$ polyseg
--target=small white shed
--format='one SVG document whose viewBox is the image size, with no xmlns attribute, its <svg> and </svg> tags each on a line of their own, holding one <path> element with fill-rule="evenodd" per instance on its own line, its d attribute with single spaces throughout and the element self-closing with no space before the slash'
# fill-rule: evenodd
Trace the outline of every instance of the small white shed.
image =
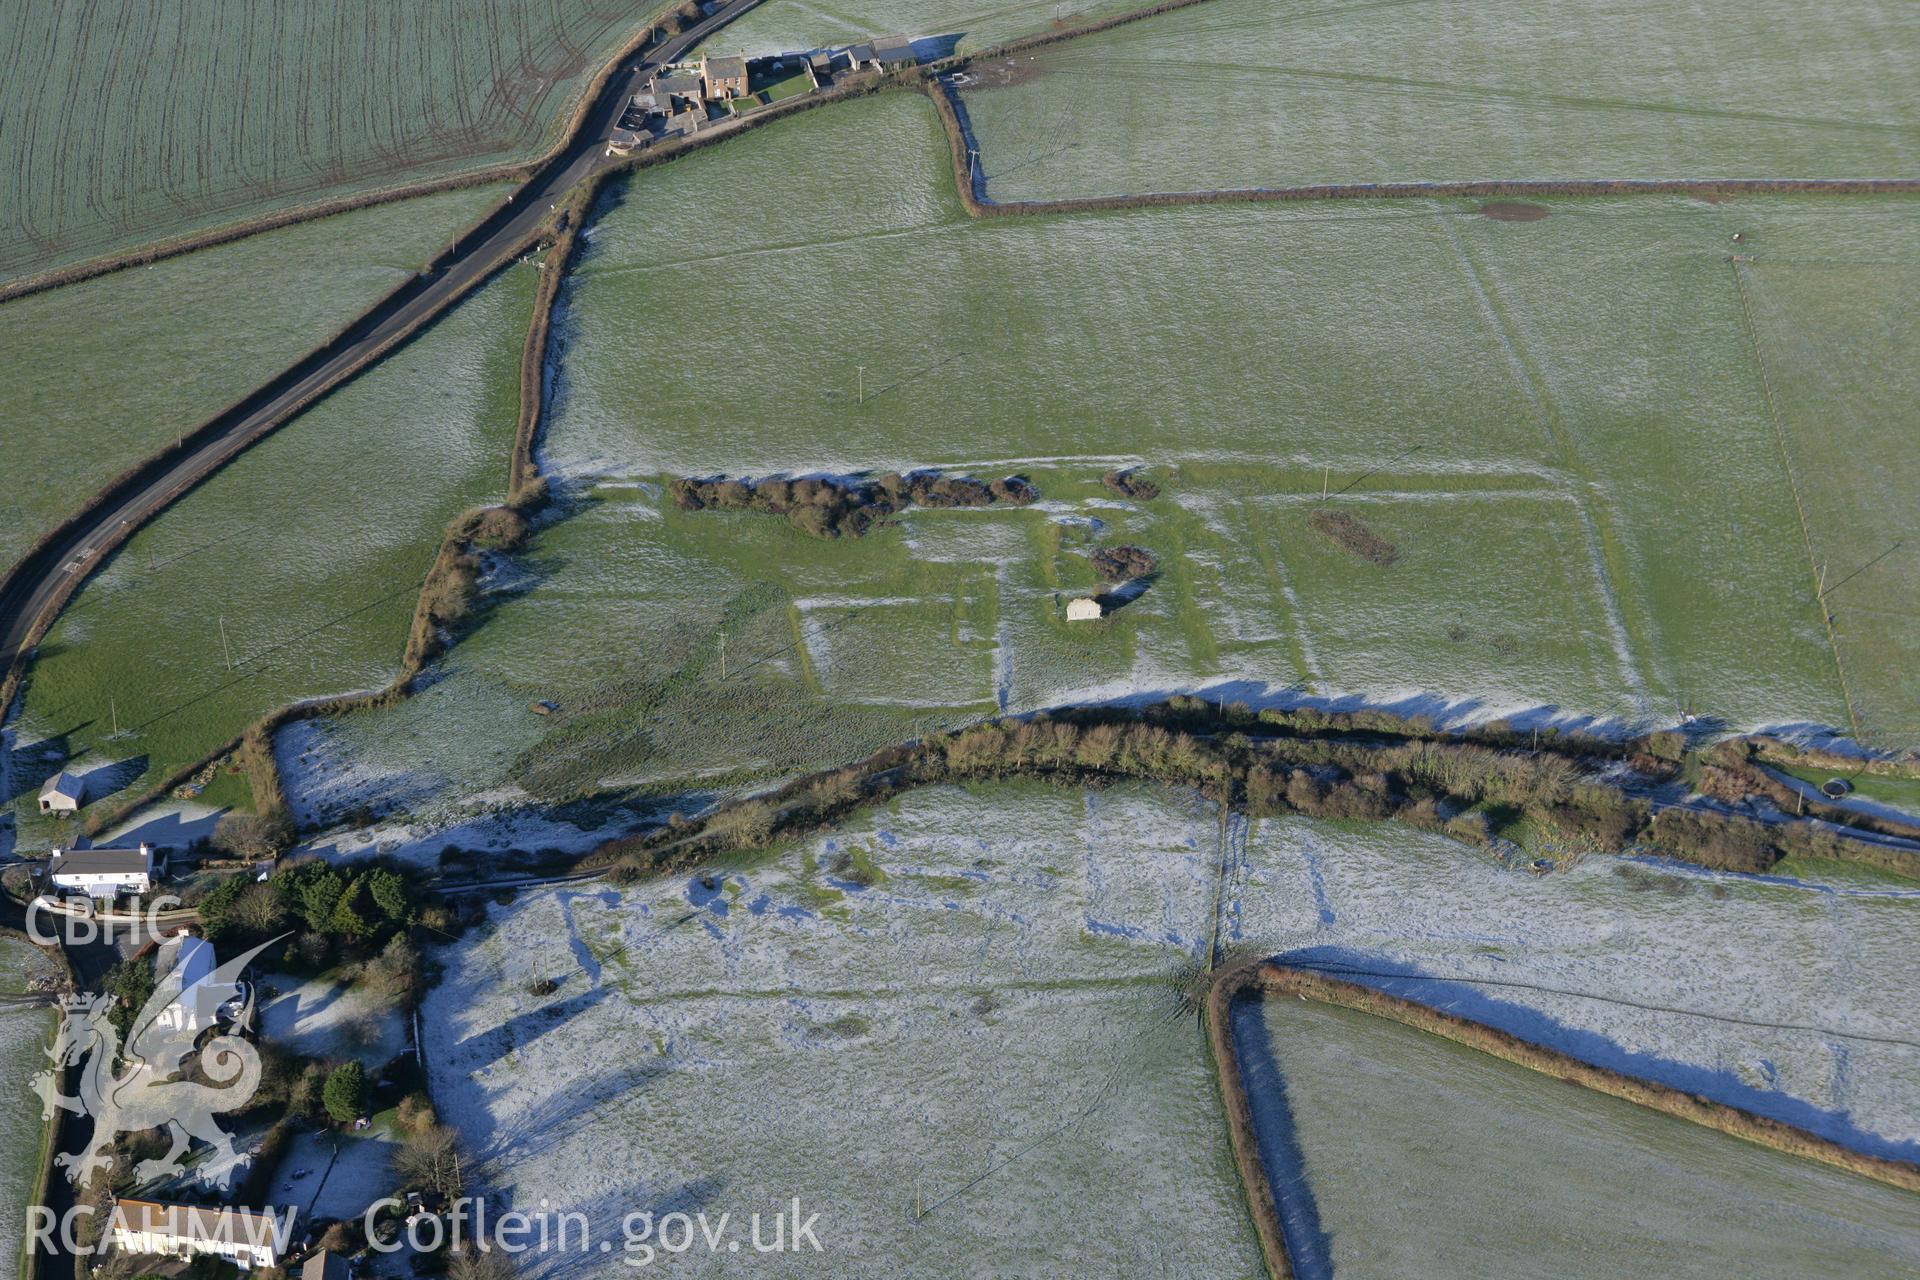
<svg viewBox="0 0 1920 1280">
<path fill-rule="evenodd" d="M 73 813 L 85 802 L 86 785 L 83 778 L 62 769 L 44 783 L 39 793 L 39 805 L 41 813 Z"/>
<path fill-rule="evenodd" d="M 1069 600 L 1066 609 L 1066 618 L 1069 622 L 1097 620 L 1103 617 L 1104 609 L 1097 598 L 1086 597 Z"/>
</svg>

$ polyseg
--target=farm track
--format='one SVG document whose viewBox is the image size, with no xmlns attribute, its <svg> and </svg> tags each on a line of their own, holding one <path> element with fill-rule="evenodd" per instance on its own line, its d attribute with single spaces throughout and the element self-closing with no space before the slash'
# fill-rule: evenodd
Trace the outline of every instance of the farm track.
<svg viewBox="0 0 1920 1280">
<path fill-rule="evenodd" d="M 625 74 L 609 74 L 598 96 L 581 115 L 572 141 L 496 210 L 419 274 L 383 299 L 340 334 L 158 456 L 117 481 L 14 565 L 0 585 L 0 722 L 11 707 L 27 657 L 60 608 L 109 553 L 149 519 L 195 487 L 234 456 L 395 349 L 549 232 L 551 216 L 576 185 L 609 169 L 602 146 L 627 101 L 652 66 L 675 60 L 711 33 L 757 5 L 761 0 L 736 0 L 661 45 Z"/>
</svg>

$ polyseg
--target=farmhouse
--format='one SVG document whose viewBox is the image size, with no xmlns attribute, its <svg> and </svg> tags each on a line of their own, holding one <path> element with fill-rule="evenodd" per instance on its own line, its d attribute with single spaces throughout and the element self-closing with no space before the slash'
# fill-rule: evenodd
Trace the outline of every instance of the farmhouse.
<svg viewBox="0 0 1920 1280">
<path fill-rule="evenodd" d="M 39 794 L 39 807 L 41 813 L 74 813 L 86 800 L 86 785 L 84 779 L 63 769 L 44 783 Z"/>
<path fill-rule="evenodd" d="M 116 1202 L 108 1226 L 113 1249 L 135 1255 L 165 1255 L 184 1259 L 203 1254 L 217 1256 L 243 1269 L 278 1266 L 288 1249 L 294 1216 L 292 1209 L 277 1219 L 273 1213 L 223 1207 L 211 1208 L 122 1198 Z"/>
<path fill-rule="evenodd" d="M 704 84 L 700 75 L 675 68 L 655 76 L 649 81 L 648 89 L 659 109 L 671 113 L 676 101 L 697 102 L 704 97 Z"/>
<path fill-rule="evenodd" d="M 136 849 L 99 848 L 82 850 L 51 849 L 48 867 L 49 883 L 53 888 L 85 893 L 97 899 L 111 899 L 123 893 L 144 894 L 156 884 L 154 849 L 143 841 Z"/>
<path fill-rule="evenodd" d="M 746 96 L 748 92 L 748 72 L 745 57 L 703 57 L 700 64 L 701 75 L 705 82 L 706 96 L 711 99 L 727 99 Z"/>
<path fill-rule="evenodd" d="M 1069 622 L 1099 620 L 1104 614 L 1103 606 L 1097 598 L 1085 597 L 1072 600 L 1066 606 L 1066 618 Z"/>
</svg>

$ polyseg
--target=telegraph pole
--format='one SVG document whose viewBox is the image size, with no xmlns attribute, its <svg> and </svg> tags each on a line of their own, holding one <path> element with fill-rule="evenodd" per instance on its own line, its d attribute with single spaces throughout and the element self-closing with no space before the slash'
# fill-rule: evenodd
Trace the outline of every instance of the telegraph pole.
<svg viewBox="0 0 1920 1280">
<path fill-rule="evenodd" d="M 863 406 L 864 402 L 864 365 L 856 365 L 857 379 L 857 403 Z"/>
<path fill-rule="evenodd" d="M 233 668 L 227 637 L 224 627 L 224 615 L 218 615 L 218 625 L 226 668 L 230 672 Z"/>
</svg>

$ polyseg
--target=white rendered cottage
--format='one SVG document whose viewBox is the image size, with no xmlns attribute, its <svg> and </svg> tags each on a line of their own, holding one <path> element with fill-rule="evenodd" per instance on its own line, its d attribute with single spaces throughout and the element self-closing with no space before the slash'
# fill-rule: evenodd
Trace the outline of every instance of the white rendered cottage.
<svg viewBox="0 0 1920 1280">
<path fill-rule="evenodd" d="M 82 850 L 52 849 L 49 862 L 49 882 L 53 888 L 83 893 L 97 899 L 111 899 L 123 894 L 146 894 L 156 883 L 153 847 L 143 842 L 135 849 L 98 848 Z"/>
<path fill-rule="evenodd" d="M 108 1227 L 113 1250 L 136 1255 L 160 1255 L 185 1259 L 206 1253 L 245 1269 L 280 1266 L 291 1241 L 294 1211 L 290 1209 L 277 1217 L 272 1213 L 226 1207 L 212 1208 L 123 1198 L 115 1203 Z"/>
</svg>

